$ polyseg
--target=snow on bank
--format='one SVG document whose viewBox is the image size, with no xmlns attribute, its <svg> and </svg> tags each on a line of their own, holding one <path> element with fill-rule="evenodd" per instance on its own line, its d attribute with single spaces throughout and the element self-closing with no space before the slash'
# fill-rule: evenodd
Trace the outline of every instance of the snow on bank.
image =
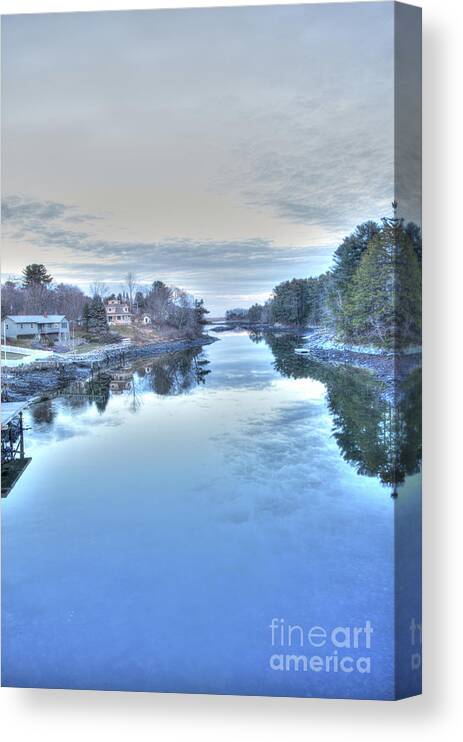
<svg viewBox="0 0 463 742">
<path fill-rule="evenodd" d="M 318 350 L 348 352 L 366 355 L 381 356 L 386 357 L 395 355 L 394 351 L 382 349 L 374 345 L 354 344 L 343 343 L 336 340 L 332 334 L 315 332 L 302 338 L 305 343 L 303 347 L 295 349 L 295 353 L 302 354 L 310 354 L 311 351 Z M 421 352 L 421 346 L 411 346 L 400 350 L 401 355 L 411 355 Z"/>
</svg>

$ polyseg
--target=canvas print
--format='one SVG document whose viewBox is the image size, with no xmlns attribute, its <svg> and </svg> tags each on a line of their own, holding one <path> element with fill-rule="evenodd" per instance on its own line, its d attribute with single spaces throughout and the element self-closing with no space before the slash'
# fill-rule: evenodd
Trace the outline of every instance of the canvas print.
<svg viewBox="0 0 463 742">
<path fill-rule="evenodd" d="M 421 688 L 420 507 L 421 431 L 421 16 L 418 8 L 391 2 L 16 15 L 2 17 L 2 286 L 1 309 L 2 410 L 2 682 L 4 686 L 393 700 L 417 694 Z"/>
</svg>

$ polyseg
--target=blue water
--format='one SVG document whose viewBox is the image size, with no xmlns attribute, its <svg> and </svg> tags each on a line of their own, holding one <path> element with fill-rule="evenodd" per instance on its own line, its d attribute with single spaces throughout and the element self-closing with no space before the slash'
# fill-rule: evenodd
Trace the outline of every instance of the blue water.
<svg viewBox="0 0 463 742">
<path fill-rule="evenodd" d="M 267 342 L 251 342 L 247 334 L 224 333 L 219 341 L 204 348 L 204 352 L 144 362 L 115 380 L 103 404 L 70 394 L 33 408 L 26 416 L 26 452 L 33 460 L 3 504 L 3 684 L 13 686 L 117 689 L 223 693 L 386 698 L 393 696 L 393 597 L 394 501 L 378 477 L 360 475 L 333 435 L 333 410 L 328 406 L 326 384 L 314 377 L 293 378 L 275 369 L 275 356 Z M 333 646 L 272 648 L 270 624 L 273 618 L 308 629 L 316 625 L 329 632 L 335 627 L 373 626 L 371 648 L 338 649 L 338 655 L 371 656 L 371 672 L 274 670 L 268 663 L 275 652 L 333 655 Z"/>
</svg>

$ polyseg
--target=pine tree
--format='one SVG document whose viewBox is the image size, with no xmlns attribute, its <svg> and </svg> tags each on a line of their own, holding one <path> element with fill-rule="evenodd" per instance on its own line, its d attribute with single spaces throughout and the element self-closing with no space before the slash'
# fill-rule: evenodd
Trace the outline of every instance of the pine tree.
<svg viewBox="0 0 463 742">
<path fill-rule="evenodd" d="M 89 302 L 87 301 L 84 305 L 82 312 L 82 317 L 84 330 L 87 332 L 89 331 L 89 325 L 90 313 Z"/>
<path fill-rule="evenodd" d="M 248 321 L 254 323 L 261 322 L 262 316 L 263 306 L 257 303 L 255 303 L 249 308 L 248 313 Z"/>
<path fill-rule="evenodd" d="M 103 301 L 99 295 L 95 295 L 92 299 L 89 306 L 88 321 L 88 331 L 90 335 L 100 340 L 106 337 L 108 333 L 108 327 L 105 308 Z"/>
<path fill-rule="evenodd" d="M 398 349 L 412 342 L 419 342 L 420 333 L 421 297 L 421 280 L 419 264 L 411 239 L 402 224 L 396 225 L 384 221 L 382 229 L 371 241 L 361 260 L 353 279 L 346 300 L 343 326 L 344 334 L 354 340 L 371 342 L 385 348 Z"/>
<path fill-rule="evenodd" d="M 26 288 L 42 286 L 47 286 L 51 283 L 53 279 L 51 275 L 47 273 L 46 267 L 42 264 L 34 264 L 27 265 L 22 272 L 23 278 L 23 287 Z"/>
<path fill-rule="evenodd" d="M 343 240 L 341 244 L 334 253 L 333 262 L 334 262 L 333 273 L 334 282 L 343 294 L 345 294 L 360 263 L 362 257 L 370 242 L 380 229 L 379 225 L 372 221 L 369 221 L 357 226 L 354 232 Z"/>
<path fill-rule="evenodd" d="M 286 281 L 276 286 L 273 292 L 272 305 L 272 314 L 275 321 L 285 324 L 292 324 L 300 326 L 305 324 L 309 315 L 311 307 L 310 302 L 310 292 L 308 279 L 293 279 L 290 281 Z"/>
<path fill-rule="evenodd" d="M 206 309 L 203 299 L 196 299 L 194 302 L 194 310 L 193 308 L 194 315 L 194 319 L 195 329 L 200 332 L 202 330 L 203 326 L 207 324 L 207 319 L 206 321 L 205 315 L 209 314 L 209 310 Z"/>
</svg>

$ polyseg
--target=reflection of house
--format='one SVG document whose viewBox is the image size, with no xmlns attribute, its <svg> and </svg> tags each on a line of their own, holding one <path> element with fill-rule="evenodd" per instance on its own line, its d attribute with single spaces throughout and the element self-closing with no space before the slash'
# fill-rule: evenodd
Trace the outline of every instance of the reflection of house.
<svg viewBox="0 0 463 742">
<path fill-rule="evenodd" d="M 69 323 L 64 315 L 12 315 L 6 316 L 2 323 L 2 336 L 7 338 L 16 339 L 20 337 L 39 337 L 43 335 L 52 336 L 57 336 L 53 339 L 65 340 L 69 339 Z"/>
<path fill-rule="evenodd" d="M 132 372 L 128 370 L 125 371 L 115 372 L 111 375 L 110 390 L 114 393 L 122 393 L 131 389 L 132 383 Z"/>
<path fill-rule="evenodd" d="M 129 305 L 125 302 L 115 299 L 111 299 L 106 302 L 105 308 L 108 324 L 122 325 L 131 324 L 132 320 L 132 316 Z"/>
</svg>

